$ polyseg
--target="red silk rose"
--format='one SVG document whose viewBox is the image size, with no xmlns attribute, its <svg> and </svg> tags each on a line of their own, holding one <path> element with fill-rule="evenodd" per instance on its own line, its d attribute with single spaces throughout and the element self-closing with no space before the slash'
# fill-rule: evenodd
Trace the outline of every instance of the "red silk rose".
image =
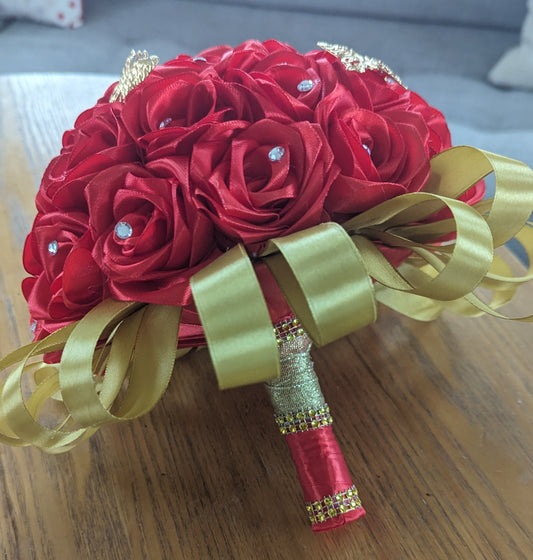
<svg viewBox="0 0 533 560">
<path fill-rule="evenodd" d="M 261 247 L 268 239 L 285 235 L 308 228 L 328 219 L 323 207 L 328 190 L 339 171 L 333 163 L 333 155 L 322 130 L 318 125 L 304 121 L 285 125 L 269 119 L 263 119 L 250 125 L 240 122 L 231 123 L 234 128 L 222 125 L 211 127 L 195 144 L 190 161 L 190 182 L 198 208 L 212 220 L 220 234 L 220 241 L 228 246 L 241 242 L 252 252 L 259 252 Z"/>
<path fill-rule="evenodd" d="M 82 317 L 89 310 L 109 295 L 105 287 L 102 271 L 93 258 L 91 252 L 93 241 L 88 229 L 88 217 L 86 213 L 73 211 L 68 213 L 56 211 L 37 215 L 31 232 L 27 237 L 23 257 L 24 267 L 33 276 L 23 280 L 22 289 L 28 303 L 34 323 L 36 338 L 41 338 L 63 326 Z"/>
<path fill-rule="evenodd" d="M 24 293 L 39 331 L 49 332 L 79 317 L 106 297 L 185 306 L 184 321 L 196 322 L 189 287 L 189 277 L 225 250 L 242 241 L 250 253 L 258 252 L 267 240 L 332 220 L 340 222 L 393 196 L 422 189 L 429 174 L 429 158 L 451 145 L 449 134 L 443 115 L 384 73 L 376 70 L 348 71 L 340 60 L 323 50 L 302 54 L 289 46 L 272 40 L 264 42 L 248 41 L 234 49 L 223 46 L 207 50 L 193 58 L 184 54 L 156 68 L 121 101 L 109 102 L 113 87 L 95 106 L 79 116 L 73 129 L 64 134 L 62 152 L 47 167 L 36 200 L 39 213 L 24 249 L 24 264 L 31 277 L 24 281 Z M 391 248 L 385 252 L 396 265 L 407 252 Z M 481 188 L 471 189 L 464 198 L 472 202 L 481 197 Z"/>
<path fill-rule="evenodd" d="M 96 106 L 82 113 L 76 121 L 74 129 L 66 132 L 63 137 L 63 147 L 60 154 L 51 161 L 44 173 L 36 199 L 36 206 L 39 211 L 45 213 L 56 211 L 86 211 L 85 188 L 88 181 L 97 173 L 115 164 L 131 162 L 137 159 L 136 146 L 131 136 L 127 133 L 120 117 L 122 106 L 117 103 L 112 104 L 101 100 Z"/>
<path fill-rule="evenodd" d="M 109 291 L 114 298 L 122 300 L 137 300 L 159 304 L 189 305 L 191 298 L 188 279 L 209 259 L 219 255 L 215 250 L 213 225 L 209 219 L 195 209 L 177 177 L 163 177 L 166 171 L 158 168 L 159 174 L 152 173 L 148 165 L 124 164 L 111 167 L 99 173 L 88 183 L 86 191 L 91 232 L 95 242 L 93 254 L 109 281 Z M 117 224 L 128 224 L 127 237 L 117 229 Z"/>
</svg>

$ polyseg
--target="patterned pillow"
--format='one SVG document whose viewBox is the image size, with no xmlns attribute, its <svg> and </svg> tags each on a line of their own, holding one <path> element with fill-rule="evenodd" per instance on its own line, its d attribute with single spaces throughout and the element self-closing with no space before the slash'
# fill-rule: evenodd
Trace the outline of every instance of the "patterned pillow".
<svg viewBox="0 0 533 560">
<path fill-rule="evenodd" d="M 533 89 L 533 0 L 528 0 L 528 11 L 522 28 L 520 45 L 508 51 L 498 62 L 492 69 L 489 74 L 489 80 L 496 85 L 529 89 Z"/>
<path fill-rule="evenodd" d="M 52 24 L 64 27 L 72 28 L 79 27 L 83 21 L 83 0 L 0 0 L 0 18 L 7 18 L 11 17 L 22 18 L 27 18 L 44 23 Z"/>
</svg>

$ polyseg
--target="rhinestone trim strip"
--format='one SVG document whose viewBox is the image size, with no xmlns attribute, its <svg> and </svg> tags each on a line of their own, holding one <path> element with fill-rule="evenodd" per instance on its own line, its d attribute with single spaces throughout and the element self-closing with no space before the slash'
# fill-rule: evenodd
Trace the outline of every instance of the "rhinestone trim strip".
<svg viewBox="0 0 533 560">
<path fill-rule="evenodd" d="M 353 486 L 348 489 L 323 498 L 319 501 L 311 502 L 306 502 L 306 509 L 311 523 L 320 523 L 348 512 L 356 509 L 362 507 L 356 486 Z"/>
<path fill-rule="evenodd" d="M 330 413 L 330 409 L 326 402 L 317 410 L 311 409 L 306 411 L 302 410 L 292 413 L 276 416 L 275 420 L 282 435 L 322 428 L 327 426 L 333 423 L 333 419 Z"/>
<path fill-rule="evenodd" d="M 299 337 L 305 336 L 305 332 L 297 318 L 293 317 L 290 317 L 274 325 L 273 329 L 275 334 L 278 345 L 280 345 L 286 342 L 290 342 L 294 340 Z"/>
</svg>

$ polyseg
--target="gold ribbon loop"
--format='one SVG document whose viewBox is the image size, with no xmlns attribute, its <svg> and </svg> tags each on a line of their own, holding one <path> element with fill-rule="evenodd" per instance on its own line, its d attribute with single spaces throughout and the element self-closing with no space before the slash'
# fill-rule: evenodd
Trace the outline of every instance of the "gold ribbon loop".
<svg viewBox="0 0 533 560">
<path fill-rule="evenodd" d="M 431 176 L 423 191 L 436 192 L 443 196 L 454 198 L 458 197 L 481 179 L 494 172 L 495 180 L 495 191 L 493 199 L 489 199 L 489 212 L 486 219 L 492 233 L 494 248 L 504 244 L 521 230 L 533 211 L 533 170 L 520 161 L 468 146 L 458 146 L 445 151 L 431 159 Z"/>
<path fill-rule="evenodd" d="M 376 246 L 366 238 L 353 240 L 361 250 L 370 275 L 382 284 L 400 291 L 411 291 L 419 295 L 441 300 L 450 300 L 458 298 L 475 289 L 488 272 L 493 258 L 492 239 L 488 225 L 481 215 L 465 203 L 426 193 L 412 193 L 404 195 L 398 205 L 404 207 L 409 204 L 417 205 L 417 201 L 430 201 L 435 199 L 449 209 L 454 219 L 456 231 L 456 238 L 453 246 L 434 244 L 420 244 L 398 234 L 403 232 L 396 227 L 393 231 L 384 231 L 380 229 L 373 230 L 370 223 L 365 226 L 366 235 L 384 242 L 388 245 L 409 248 L 413 250 L 423 262 L 428 263 L 437 271 L 437 275 L 418 275 L 416 278 L 405 276 L 389 264 Z M 353 221 L 343 225 L 350 230 Z"/>
<path fill-rule="evenodd" d="M 94 426 L 133 418 L 149 411 L 161 397 L 168 384 L 175 363 L 181 307 L 148 305 L 122 320 L 112 338 L 111 346 L 104 372 L 93 369 L 92 356 L 104 331 L 111 324 L 104 315 L 92 318 L 89 330 L 82 320 L 67 341 L 62 358 L 59 378 L 63 400 L 75 421 L 82 426 Z M 117 414 L 113 414 L 109 409 L 117 397 L 127 376 L 128 384 Z M 101 379 L 99 384 L 95 379 Z"/>
<path fill-rule="evenodd" d="M 509 319 L 496 309 L 510 300 L 519 286 L 533 279 L 533 225 L 527 222 L 533 209 L 533 171 L 520 162 L 468 147 L 457 147 L 432 158 L 430 179 L 422 192 L 406 194 L 384 202 L 341 225 L 326 223 L 270 242 L 260 258 L 267 264 L 292 308 L 316 344 L 323 345 L 375 320 L 375 299 L 416 319 L 433 320 L 444 308 L 469 316 L 484 314 Z M 148 411 L 160 398 L 169 382 L 176 358 L 185 352 L 176 350 L 181 308 L 105 300 L 80 320 L 39 341 L 21 348 L 0 360 L 0 369 L 13 368 L 0 388 L 0 441 L 13 445 L 35 445 L 51 453 L 66 451 L 96 431 L 101 424 L 133 418 Z M 279 357 L 268 309 L 252 264 L 243 247 L 239 244 L 191 278 L 191 286 L 221 389 L 266 380 L 279 375 Z M 526 273 L 514 277 L 510 268 L 492 249 L 514 238 L 522 244 L 531 263 Z M 495 196 L 471 206 L 456 199 L 492 171 L 495 175 Z M 66 417 L 51 429 L 43 421 L 43 411 L 50 398 L 66 405 Z M 409 249 L 412 255 L 398 268 L 393 267 L 379 249 L 379 245 Z M 35 361 L 35 356 L 63 350 L 60 365 Z M 473 293 L 478 287 L 490 289 L 493 297 L 488 304 Z M 31 395 L 25 400 L 26 378 L 33 373 L 36 385 Z M 533 314 L 516 319 L 533 322 Z"/>
<path fill-rule="evenodd" d="M 97 306 L 92 310 L 79 322 L 67 341 L 62 356 L 59 376 L 62 398 L 73 419 L 82 426 L 98 425 L 111 419 L 106 406 L 100 401 L 96 388 L 95 376 L 100 378 L 104 371 L 94 371 L 93 356 L 99 341 L 105 338 L 105 331 L 119 327 L 114 335 L 113 342 L 121 342 L 120 332 L 124 330 L 124 326 L 133 320 L 137 329 L 145 309 L 118 301 L 110 300 L 107 306 Z M 116 389 L 117 394 L 126 373 L 130 356 L 124 356 L 122 376 Z M 108 379 L 103 383 L 110 384 L 115 379 Z"/>
<path fill-rule="evenodd" d="M 160 399 L 167 387 L 174 369 L 176 359 L 187 353 L 189 349 L 177 349 L 179 324 L 181 316 L 181 308 L 172 306 L 165 306 L 149 305 L 141 323 L 138 333 L 131 363 L 129 380 L 127 390 L 116 414 L 117 419 L 124 420 L 133 419 L 146 413 L 153 408 Z"/>
<path fill-rule="evenodd" d="M 270 241 L 263 255 L 269 255 L 265 262 L 277 281 L 294 313 L 298 317 L 307 333 L 316 345 L 321 346 L 348 334 L 374 321 L 377 314 L 373 286 L 358 249 L 341 226 L 334 223 L 325 223 L 312 228 Z M 280 253 L 273 253 L 277 249 Z"/>
<path fill-rule="evenodd" d="M 425 190 L 442 199 L 453 214 L 453 218 L 422 224 L 401 225 L 398 216 L 419 219 L 416 208 L 405 214 L 405 194 L 396 214 L 391 211 L 375 225 L 368 213 L 349 222 L 348 227 L 365 225 L 365 234 L 388 244 L 411 248 L 414 254 L 397 270 L 378 260 L 382 257 L 367 239 L 353 241 L 365 247 L 364 254 L 370 272 L 382 285 L 377 288 L 377 300 L 413 318 L 424 320 L 434 319 L 444 308 L 469 316 L 488 314 L 501 318 L 511 318 L 495 310 L 512 299 L 518 286 L 533 279 L 533 228 L 527 222 L 533 209 L 533 171 L 523 163 L 473 148 L 464 146 L 450 149 L 434 157 L 431 162 L 432 173 Z M 525 248 L 530 264 L 527 274 L 514 277 L 505 262 L 497 254 L 488 259 L 492 251 L 489 243 L 497 247 L 514 237 Z M 490 172 L 495 173 L 495 197 L 480 202 L 471 208 L 459 201 L 447 197 L 458 197 Z M 490 304 L 480 300 L 473 292 L 478 286 L 493 291 Z M 431 241 L 451 233 L 454 241 L 443 246 L 432 245 Z M 479 218 L 474 218 L 473 210 L 486 221 L 486 227 L 480 227 Z M 531 314 L 515 320 L 532 321 Z M 439 276 L 447 286 L 433 282 Z M 441 275 L 447 269 L 447 278 Z"/>
<path fill-rule="evenodd" d="M 266 303 L 252 265 L 242 245 L 237 245 L 200 271 L 191 278 L 191 288 L 197 309 L 200 316 L 208 346 L 220 388 L 224 389 L 250 383 L 265 381 L 279 376 L 279 361 L 277 345 Z"/>
<path fill-rule="evenodd" d="M 0 362 L 0 367 L 5 368 L 16 364 L 15 370 L 8 376 L 1 393 L 2 413 L 0 417 L 0 440 L 11 445 L 35 445 L 50 453 L 64 452 L 94 433 L 101 424 L 129 419 L 149 411 L 161 397 L 168 384 L 176 359 L 177 337 L 181 308 L 169 306 L 144 306 L 144 304 L 107 300 L 92 310 L 81 320 L 24 349 L 24 356 L 19 349 Z M 69 413 L 55 428 L 48 428 L 39 417 L 45 403 L 59 394 Z M 63 349 L 61 364 L 27 363 L 33 356 Z M 34 371 L 37 386 L 25 402 L 21 383 L 24 375 Z M 128 383 L 116 415 L 110 411 L 127 377 Z M 66 430 L 73 422 L 82 427 Z"/>
</svg>

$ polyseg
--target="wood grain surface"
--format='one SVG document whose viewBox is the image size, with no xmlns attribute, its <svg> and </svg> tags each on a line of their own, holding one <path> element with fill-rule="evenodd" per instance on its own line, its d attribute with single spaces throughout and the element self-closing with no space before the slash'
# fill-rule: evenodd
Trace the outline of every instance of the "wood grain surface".
<svg viewBox="0 0 533 560">
<path fill-rule="evenodd" d="M 219 392 L 206 350 L 195 351 L 179 361 L 168 391 L 152 412 L 138 420 L 105 428 L 68 454 L 50 456 L 28 448 L 0 448 L 0 558 L 9 560 L 136 559 L 386 559 L 480 559 L 527 560 L 533 557 L 533 326 L 489 318 L 469 319 L 448 315 L 430 324 L 416 322 L 382 308 L 377 323 L 314 352 L 316 366 L 335 419 L 335 430 L 368 516 L 337 531 L 318 535 L 311 533 L 290 455 L 276 428 L 266 394 L 260 385 Z M 47 161 L 59 150 L 62 130 L 71 126 L 77 113 L 93 104 L 113 78 L 69 75 L 22 75 L 0 77 L 0 291 L 0 355 L 30 340 L 27 309 L 19 285 L 24 275 L 20 257 L 24 239 L 34 217 L 34 193 Z M 526 287 L 509 311 L 533 313 L 533 287 Z"/>
</svg>

